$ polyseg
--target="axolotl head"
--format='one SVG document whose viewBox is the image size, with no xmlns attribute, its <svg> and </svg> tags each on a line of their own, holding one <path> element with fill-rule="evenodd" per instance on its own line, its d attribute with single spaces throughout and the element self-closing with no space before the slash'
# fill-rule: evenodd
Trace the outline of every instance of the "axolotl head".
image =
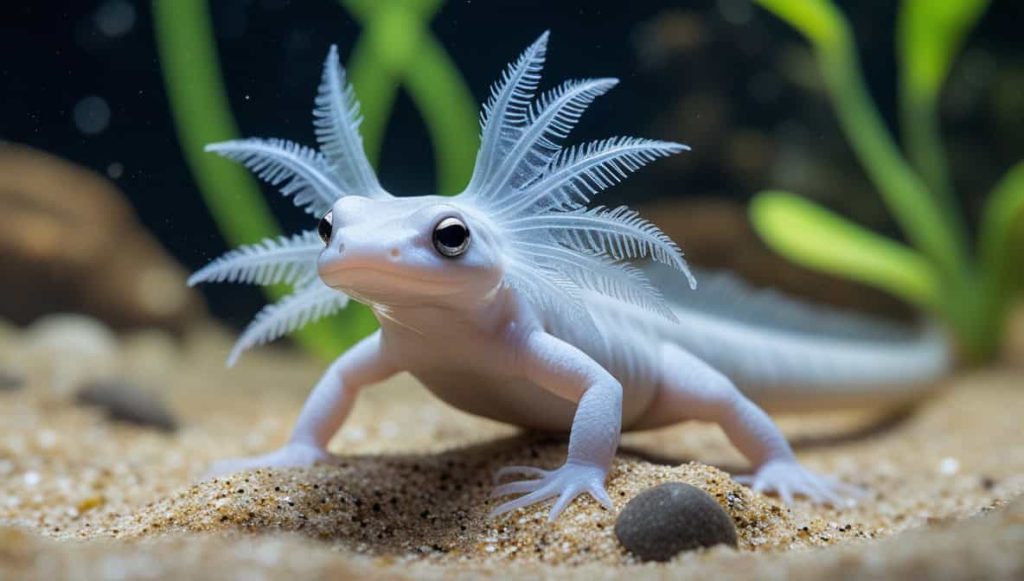
<svg viewBox="0 0 1024 581">
<path fill-rule="evenodd" d="M 347 195 L 339 199 L 320 221 L 318 230 L 326 245 L 318 259 L 318 273 L 324 283 L 366 303 L 392 306 L 469 301 L 490 295 L 502 282 L 503 266 L 494 229 L 483 215 L 453 198 L 430 196 L 380 199 Z"/>
</svg>

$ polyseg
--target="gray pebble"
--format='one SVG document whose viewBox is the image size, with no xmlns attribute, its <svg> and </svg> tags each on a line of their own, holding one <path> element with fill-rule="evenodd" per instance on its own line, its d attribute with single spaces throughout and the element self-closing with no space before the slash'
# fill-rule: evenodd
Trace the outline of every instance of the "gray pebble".
<svg viewBox="0 0 1024 581">
<path fill-rule="evenodd" d="M 24 377 L 16 372 L 0 369 L 0 392 L 9 392 L 16 391 L 22 388 L 24 383 Z"/>
<path fill-rule="evenodd" d="M 113 379 L 99 381 L 86 385 L 77 391 L 76 400 L 79 404 L 99 407 L 103 409 L 111 419 L 171 432 L 177 429 L 178 424 L 176 419 L 156 394 L 122 380 Z"/>
<path fill-rule="evenodd" d="M 732 519 L 711 496 L 702 490 L 688 484 L 672 482 L 653 487 L 640 493 L 627 504 L 620 513 L 615 528 L 615 534 L 622 545 L 641 560 L 667 561 L 680 552 L 720 544 L 737 547 L 737 533 Z"/>
</svg>

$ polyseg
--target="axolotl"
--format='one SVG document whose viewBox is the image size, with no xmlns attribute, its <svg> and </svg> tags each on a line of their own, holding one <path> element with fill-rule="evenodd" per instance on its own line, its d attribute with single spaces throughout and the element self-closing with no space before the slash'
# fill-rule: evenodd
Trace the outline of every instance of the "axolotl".
<svg viewBox="0 0 1024 581">
<path fill-rule="evenodd" d="M 830 313 L 747 288 L 731 279 L 712 276 L 702 292 L 676 243 L 631 208 L 589 207 L 593 197 L 653 160 L 689 149 L 677 143 L 635 138 L 615 138 L 564 148 L 561 144 L 591 102 L 617 84 L 614 78 L 571 81 L 537 95 L 548 38 L 546 32 L 505 69 L 482 110 L 481 144 L 469 185 L 460 195 L 395 197 L 382 188 L 362 149 L 357 101 L 333 46 L 329 52 L 315 104 L 314 123 L 320 151 L 281 140 L 246 139 L 211 145 L 207 149 L 244 163 L 320 220 L 315 230 L 234 250 L 197 272 L 189 282 L 220 281 L 295 285 L 295 293 L 264 309 L 242 335 L 230 357 L 344 307 L 350 297 L 371 307 L 381 327 L 333 361 L 309 395 L 287 444 L 262 456 L 218 462 L 212 471 L 222 473 L 258 467 L 295 467 L 333 461 L 327 447 L 362 389 L 405 370 L 441 399 L 460 410 L 530 429 L 569 433 L 567 459 L 559 467 L 509 466 L 500 470 L 494 496 L 506 498 L 493 515 L 551 500 L 550 520 L 584 492 L 611 510 L 605 482 L 623 430 L 646 430 L 689 420 L 715 422 L 754 466 L 753 474 L 740 480 L 755 490 L 837 504 L 856 496 L 859 489 L 803 467 L 772 419 L 751 399 L 800 406 L 914 396 L 949 364 L 945 340 L 935 332 L 909 334 L 856 316 Z M 667 301 L 658 286 L 673 293 Z"/>
</svg>

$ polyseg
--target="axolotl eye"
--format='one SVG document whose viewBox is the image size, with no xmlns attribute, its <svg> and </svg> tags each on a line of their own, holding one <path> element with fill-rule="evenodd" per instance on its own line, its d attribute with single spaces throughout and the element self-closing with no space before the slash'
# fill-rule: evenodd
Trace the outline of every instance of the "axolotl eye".
<svg viewBox="0 0 1024 581">
<path fill-rule="evenodd" d="M 325 244 L 329 243 L 331 238 L 333 226 L 333 211 L 328 211 L 319 222 L 318 227 L 318 234 Z"/>
<path fill-rule="evenodd" d="M 464 222 L 456 217 L 448 217 L 443 219 L 435 226 L 433 234 L 433 243 L 436 250 L 444 257 L 453 258 L 460 256 L 468 250 L 470 242 L 470 231 Z"/>
</svg>

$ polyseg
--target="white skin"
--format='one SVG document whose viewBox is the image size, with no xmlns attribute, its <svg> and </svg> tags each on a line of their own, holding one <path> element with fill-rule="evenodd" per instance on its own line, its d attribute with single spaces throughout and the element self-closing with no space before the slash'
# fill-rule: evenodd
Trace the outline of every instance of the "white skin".
<svg viewBox="0 0 1024 581">
<path fill-rule="evenodd" d="M 494 508 L 494 515 L 554 499 L 549 515 L 552 520 L 575 498 L 585 492 L 609 509 L 613 508 L 604 484 L 623 429 L 647 429 L 693 420 L 716 422 L 756 469 L 752 477 L 742 479 L 757 491 L 775 492 L 788 502 L 797 494 L 835 504 L 856 490 L 803 468 L 775 424 L 724 375 L 656 332 L 621 334 L 621 322 L 645 318 L 635 307 L 606 300 L 586 304 L 602 336 L 618 338 L 616 344 L 587 332 L 558 332 L 573 325 L 552 321 L 503 283 L 502 239 L 484 215 L 451 199 L 430 196 L 381 200 L 350 196 L 334 203 L 332 235 L 318 262 L 323 282 L 373 306 L 382 328 L 339 357 L 320 379 L 303 407 L 288 444 L 264 456 L 219 462 L 211 472 L 222 473 L 257 467 L 295 467 L 333 460 L 326 446 L 343 423 L 361 389 L 407 370 L 444 401 L 471 413 L 537 430 L 570 432 L 566 463 L 552 470 L 521 466 L 504 467 L 495 478 L 527 477 L 498 485 L 494 497 L 518 496 Z M 461 219 L 471 233 L 468 249 L 456 258 L 442 255 L 435 246 L 434 229 L 443 218 Z"/>
</svg>

